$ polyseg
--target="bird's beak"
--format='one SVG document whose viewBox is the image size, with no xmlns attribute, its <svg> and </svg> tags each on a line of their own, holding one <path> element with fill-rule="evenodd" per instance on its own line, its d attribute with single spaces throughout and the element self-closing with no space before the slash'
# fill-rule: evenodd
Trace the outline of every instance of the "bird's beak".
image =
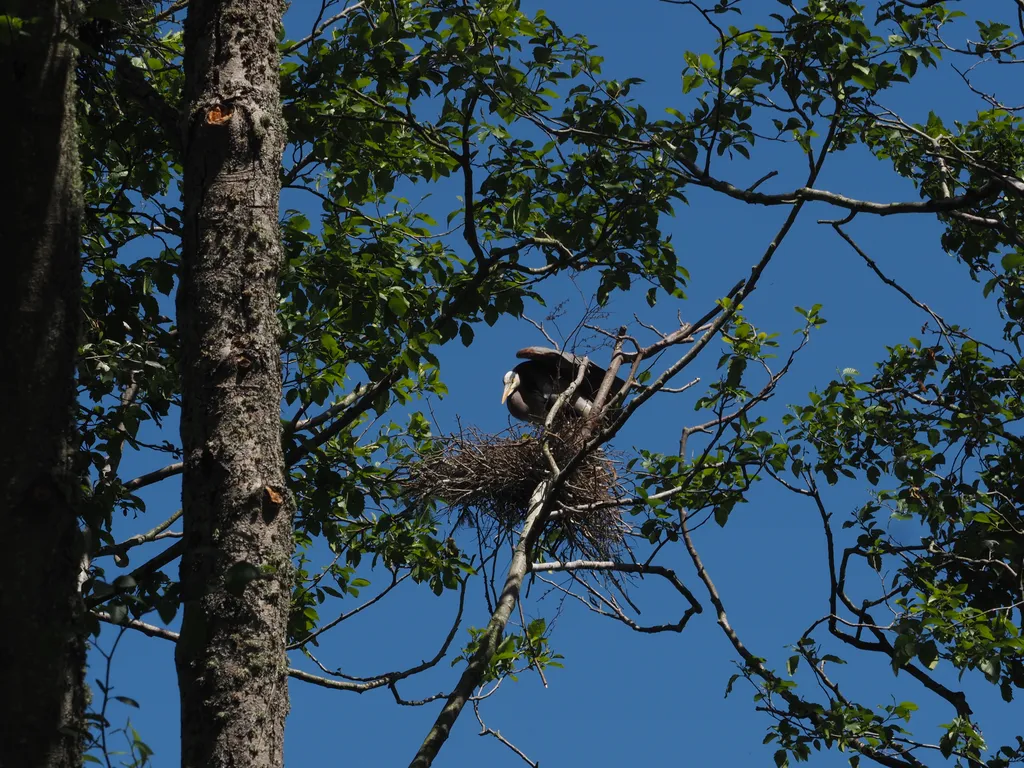
<svg viewBox="0 0 1024 768">
<path fill-rule="evenodd" d="M 503 393 L 501 399 L 502 404 L 506 403 L 507 398 L 513 394 L 519 386 L 520 382 L 518 375 L 515 375 L 510 382 L 505 383 Z"/>
</svg>

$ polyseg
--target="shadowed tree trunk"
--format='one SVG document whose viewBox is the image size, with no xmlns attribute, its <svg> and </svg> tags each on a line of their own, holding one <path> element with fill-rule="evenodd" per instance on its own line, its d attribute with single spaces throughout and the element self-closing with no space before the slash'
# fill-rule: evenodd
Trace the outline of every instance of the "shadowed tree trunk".
<svg viewBox="0 0 1024 768">
<path fill-rule="evenodd" d="M 182 409 L 184 548 L 180 571 L 184 603 L 182 631 L 176 654 L 182 713 L 182 765 L 197 768 L 283 766 L 283 728 L 288 706 L 285 637 L 290 595 L 291 507 L 285 486 L 280 413 L 281 385 L 277 315 L 277 279 L 281 255 L 278 218 L 283 129 L 279 96 L 277 37 L 283 11 L 281 0 L 191 0 L 185 25 L 185 86 L 184 237 L 181 281 L 177 299 L 183 358 Z"/>
<path fill-rule="evenodd" d="M 4 0 L 0 11 L 7 16 L 0 31 L 0 99 L 6 115 L 0 121 L 0 143 L 4 156 L 0 192 L 5 208 L 0 231 L 6 291 L 0 306 L 0 490 L 0 611 L 5 627 L 0 652 L 0 766 L 77 766 L 81 762 L 84 701 L 84 641 L 79 623 L 81 608 L 78 585 L 82 551 L 75 504 L 77 484 L 73 464 L 74 436 L 72 408 L 75 400 L 74 371 L 81 285 L 79 251 L 82 204 L 74 106 L 75 49 L 60 37 L 70 31 L 69 4 L 57 0 Z"/>
</svg>

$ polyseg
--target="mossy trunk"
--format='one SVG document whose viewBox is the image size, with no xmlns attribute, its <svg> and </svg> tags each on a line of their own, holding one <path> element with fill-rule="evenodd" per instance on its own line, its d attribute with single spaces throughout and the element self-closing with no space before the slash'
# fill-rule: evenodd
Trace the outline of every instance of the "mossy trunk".
<svg viewBox="0 0 1024 768">
<path fill-rule="evenodd" d="M 284 8 L 282 0 L 191 0 L 185 25 L 184 239 L 181 280 L 177 298 L 183 365 L 182 411 L 184 547 L 180 570 L 185 613 L 176 658 L 181 700 L 182 766 L 195 768 L 283 766 L 283 724 L 288 708 L 285 637 L 290 595 L 292 513 L 285 485 L 280 416 L 281 386 L 277 284 L 281 255 L 278 218 L 283 131 L 279 90 L 277 36 Z"/>
<path fill-rule="evenodd" d="M 0 32 L 0 98 L 5 114 L 0 120 L 0 146 L 4 157 L 0 193 L 4 207 L 0 236 L 6 293 L 0 307 L 0 521 L 0 613 L 5 627 L 0 647 L 0 766 L 72 768 L 81 764 L 84 700 L 84 640 L 81 634 L 79 584 L 82 553 L 76 506 L 78 485 L 74 468 L 74 373 L 81 287 L 80 232 L 82 210 L 74 99 L 75 51 L 64 36 L 73 30 L 66 13 L 72 4 L 55 0 L 3 0 L 0 11 L 5 17 Z"/>
</svg>

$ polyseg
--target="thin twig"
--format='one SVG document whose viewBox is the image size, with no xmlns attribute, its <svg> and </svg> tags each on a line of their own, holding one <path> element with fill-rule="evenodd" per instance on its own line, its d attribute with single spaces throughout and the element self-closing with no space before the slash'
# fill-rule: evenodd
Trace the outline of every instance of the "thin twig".
<svg viewBox="0 0 1024 768">
<path fill-rule="evenodd" d="M 539 763 L 529 759 L 527 755 L 504 737 L 500 732 L 487 727 L 484 723 L 480 714 L 478 701 L 473 701 L 474 712 L 481 727 L 480 736 L 485 736 L 489 735 L 494 737 L 511 750 L 527 764 L 533 768 L 539 768 Z"/>
</svg>

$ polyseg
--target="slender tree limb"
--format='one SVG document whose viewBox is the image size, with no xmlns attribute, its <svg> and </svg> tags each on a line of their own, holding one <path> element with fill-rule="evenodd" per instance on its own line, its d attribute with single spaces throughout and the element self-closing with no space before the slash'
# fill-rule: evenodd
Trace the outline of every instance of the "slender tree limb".
<svg viewBox="0 0 1024 768">
<path fill-rule="evenodd" d="M 184 539 L 179 539 L 165 550 L 150 560 L 136 568 L 129 574 L 136 582 L 140 582 L 181 556 L 184 550 Z M 115 597 L 116 593 L 91 598 L 86 601 L 87 607 L 92 608 L 107 602 Z"/>
<path fill-rule="evenodd" d="M 946 213 L 958 211 L 971 207 L 999 191 L 1000 186 L 994 179 L 963 194 L 935 199 L 916 201 L 896 201 L 887 203 L 856 199 L 837 193 L 815 188 L 809 185 L 782 193 L 766 193 L 738 188 L 729 182 L 713 177 L 673 147 L 673 157 L 686 169 L 686 173 L 669 170 L 681 176 L 685 181 L 706 187 L 746 203 L 768 206 L 793 205 L 810 201 L 823 202 L 852 211 L 877 215 Z"/>
<path fill-rule="evenodd" d="M 680 512 L 680 527 L 685 547 L 716 611 L 718 624 L 734 649 L 741 656 L 746 669 L 772 685 L 776 693 L 792 707 L 797 707 L 799 711 L 807 711 L 807 718 L 817 725 L 823 722 L 822 716 L 807 710 L 802 700 L 793 693 L 778 686 L 779 680 L 775 674 L 765 666 L 761 659 L 750 652 L 731 625 L 723 602 L 695 546 L 687 524 L 685 512 Z M 873 747 L 861 738 L 853 737 L 848 740 L 860 753 L 888 768 L 925 768 L 924 764 L 904 750 L 902 754 L 902 759 L 891 756 Z"/>
<path fill-rule="evenodd" d="M 146 486 L 154 484 L 167 478 L 181 473 L 183 469 L 183 462 L 176 462 L 138 477 L 125 483 L 124 487 L 126 491 L 133 492 Z"/>
<path fill-rule="evenodd" d="M 401 697 L 395 684 L 389 684 L 389 689 L 392 693 L 395 699 L 396 703 L 402 706 L 422 706 L 445 697 L 449 694 L 441 692 L 419 700 L 407 700 Z"/>
<path fill-rule="evenodd" d="M 94 557 L 113 556 L 118 566 L 124 567 L 130 564 L 125 554 L 128 550 L 145 543 L 154 541 L 175 522 L 182 516 L 182 510 L 179 509 L 167 519 L 145 533 L 136 535 L 119 543 L 99 548 Z"/>
<path fill-rule="evenodd" d="M 365 678 L 346 675 L 338 671 L 331 671 L 325 668 L 307 649 L 303 649 L 303 653 L 313 661 L 326 674 L 343 679 L 344 685 L 338 686 L 329 686 L 357 692 L 363 692 L 394 683 L 429 669 L 436 665 L 446 654 L 451 645 L 460 626 L 464 610 L 466 589 L 468 582 L 463 581 L 460 590 L 459 603 L 456 615 L 448 634 L 436 654 L 430 659 L 412 667 L 401 671 L 390 672 Z"/>
<path fill-rule="evenodd" d="M 407 572 L 400 577 L 394 578 L 388 586 L 372 598 L 348 612 L 343 613 L 333 620 L 319 627 L 301 640 L 287 646 L 287 650 L 299 649 L 323 633 L 328 631 L 338 624 L 370 607 L 379 601 L 410 576 Z"/>
<path fill-rule="evenodd" d="M 409 768 L 428 768 L 447 739 L 456 720 L 475 689 L 483 679 L 503 636 L 506 625 L 518 600 L 523 580 L 529 570 L 529 553 L 546 520 L 552 484 L 548 479 L 538 485 L 532 496 L 528 513 L 508 571 L 504 587 L 485 631 L 478 639 L 478 648 L 470 660 L 459 681 L 411 763 Z"/>
<path fill-rule="evenodd" d="M 109 613 L 93 610 L 92 615 L 103 622 L 132 629 L 148 636 L 162 639 L 175 643 L 181 639 L 179 633 L 135 619 L 116 621 Z M 326 688 L 339 690 L 354 691 L 360 693 L 389 684 L 384 682 L 377 686 L 368 687 L 322 677 L 293 668 L 288 668 L 288 676 L 298 680 Z"/>
<path fill-rule="evenodd" d="M 359 0 L 328 19 L 320 21 L 314 28 L 310 34 L 300 40 L 285 48 L 281 52 L 282 57 L 286 56 L 292 53 L 313 41 L 315 39 L 333 24 L 349 15 L 359 9 L 365 7 L 365 0 Z"/>
<path fill-rule="evenodd" d="M 613 597 L 607 596 L 579 576 L 574 569 L 566 572 L 574 583 L 578 585 L 590 595 L 589 600 L 571 590 L 547 578 L 539 577 L 542 581 L 562 593 L 580 602 L 589 610 L 602 616 L 616 620 L 638 633 L 647 634 L 657 634 L 663 632 L 681 632 L 694 612 L 691 608 L 686 611 L 680 621 L 671 624 L 641 625 L 628 616 Z M 608 610 L 602 609 L 599 605 L 604 605 Z M 638 609 L 630 603 L 634 610 Z"/>
<path fill-rule="evenodd" d="M 821 519 L 826 537 L 830 583 L 829 609 L 830 613 L 829 629 L 831 634 L 846 643 L 860 649 L 883 653 L 891 660 L 896 659 L 896 651 L 885 634 L 883 628 L 879 627 L 864 607 L 857 607 L 842 592 L 845 581 L 845 570 L 850 550 L 844 555 L 842 581 L 835 571 L 834 540 L 830 522 L 831 515 L 827 511 L 819 490 L 812 476 L 807 476 L 809 490 Z M 905 661 L 898 666 L 913 677 L 927 689 L 952 705 L 959 716 L 969 719 L 973 712 L 963 691 L 954 691 L 940 683 L 910 661 Z M 837 626 L 838 614 L 837 597 L 841 597 L 848 610 L 858 617 L 861 623 L 876 639 L 873 643 L 841 631 Z"/>
<path fill-rule="evenodd" d="M 431 659 L 404 671 L 389 673 L 360 683 L 323 677 L 293 668 L 288 668 L 288 676 L 306 682 L 325 688 L 361 693 L 386 686 L 393 689 L 396 682 L 419 673 L 436 665 L 446 654 L 460 624 L 464 605 L 466 582 L 463 582 L 457 616 L 449 633 L 437 654 Z M 92 609 L 91 614 L 101 621 L 126 627 L 150 636 L 177 643 L 180 638 L 179 633 L 134 619 L 130 619 L 118 622 L 108 612 Z M 440 698 L 442 693 L 423 702 Z"/>
<path fill-rule="evenodd" d="M 319 426 L 340 414 L 354 403 L 366 392 L 368 385 L 360 384 L 352 391 L 322 413 L 306 419 L 297 418 L 290 423 L 286 431 L 286 435 L 292 433 L 305 430 L 313 429 Z"/>
<path fill-rule="evenodd" d="M 926 304 L 918 300 L 894 280 L 886 276 L 871 257 L 861 249 L 851 236 L 842 229 L 841 222 L 830 222 L 833 229 L 842 237 L 873 272 L 886 284 L 898 292 L 914 305 L 929 315 L 937 324 L 939 329 L 944 332 L 948 332 L 949 326 L 946 321 Z"/>
<path fill-rule="evenodd" d="M 529 759 L 527 755 L 506 738 L 499 732 L 486 726 L 483 721 L 479 709 L 479 702 L 474 700 L 473 705 L 474 712 L 481 727 L 480 736 L 485 736 L 489 735 L 494 737 L 513 752 L 528 765 L 532 768 L 539 768 L 539 762 L 535 762 Z"/>
<path fill-rule="evenodd" d="M 332 439 L 357 420 L 373 403 L 381 393 L 390 389 L 401 377 L 397 371 L 391 371 L 376 382 L 368 386 L 350 407 L 342 409 L 340 417 L 324 429 L 294 446 L 286 454 L 286 465 L 292 466 L 305 456 L 317 450 Z"/>
<path fill-rule="evenodd" d="M 115 619 L 112 615 L 106 612 L 98 610 L 94 610 L 90 613 L 96 618 L 102 622 L 131 629 L 137 631 L 150 637 L 155 637 L 176 643 L 179 639 L 179 634 L 168 629 L 151 624 L 135 619 L 130 619 L 119 621 Z"/>
<path fill-rule="evenodd" d="M 662 566 L 656 565 L 610 561 L 591 561 L 575 560 L 577 561 L 532 563 L 529 570 L 534 573 L 551 572 L 570 572 L 579 571 L 612 572 L 636 574 L 643 576 L 649 574 L 659 576 L 665 579 L 686 599 L 690 606 L 683 618 L 682 622 L 683 626 L 691 615 L 703 612 L 703 608 L 691 592 L 679 579 L 674 570 Z"/>
<path fill-rule="evenodd" d="M 188 7 L 188 0 L 178 0 L 164 11 L 154 16 L 153 21 L 158 23 L 167 20 L 177 13 Z"/>
<path fill-rule="evenodd" d="M 116 447 L 111 447 L 106 454 L 104 465 L 99 472 L 101 484 L 109 483 L 115 476 L 123 454 L 123 449 L 128 437 L 126 426 L 122 417 L 116 426 L 114 431 L 118 434 L 119 438 L 115 443 Z M 121 395 L 118 410 L 122 416 L 134 401 L 138 393 L 139 386 L 134 373 L 133 373 L 128 384 L 124 389 Z"/>
</svg>

